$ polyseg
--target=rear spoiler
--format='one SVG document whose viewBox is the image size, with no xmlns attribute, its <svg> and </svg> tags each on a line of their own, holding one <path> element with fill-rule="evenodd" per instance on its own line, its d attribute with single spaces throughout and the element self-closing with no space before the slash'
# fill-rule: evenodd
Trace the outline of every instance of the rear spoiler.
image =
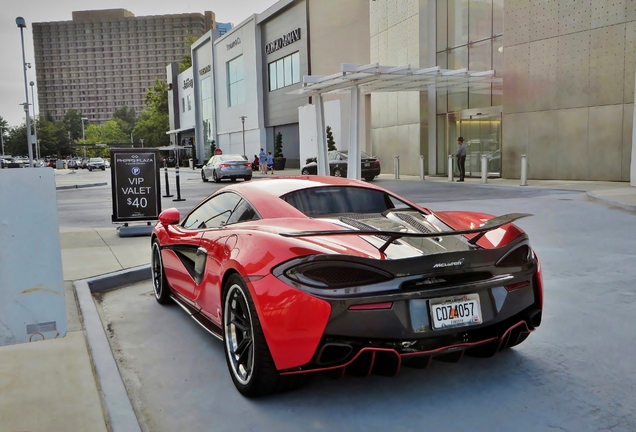
<svg viewBox="0 0 636 432">
<path fill-rule="evenodd" d="M 469 243 L 476 244 L 479 239 L 489 231 L 493 230 L 522 218 L 532 216 L 532 214 L 522 213 L 511 213 L 490 219 L 481 226 L 474 228 L 462 230 L 456 230 L 425 233 L 372 230 L 335 230 L 313 231 L 301 231 L 289 233 L 279 233 L 284 237 L 306 237 L 319 236 L 342 235 L 360 235 L 383 236 L 388 238 L 384 244 L 379 250 L 383 253 L 389 245 L 395 241 L 403 237 L 418 238 L 425 238 L 472 234 L 479 234 L 469 240 Z"/>
</svg>

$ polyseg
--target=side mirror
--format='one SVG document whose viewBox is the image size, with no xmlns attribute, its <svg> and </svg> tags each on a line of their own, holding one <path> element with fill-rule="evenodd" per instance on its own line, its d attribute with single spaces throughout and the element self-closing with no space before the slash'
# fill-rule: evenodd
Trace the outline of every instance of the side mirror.
<svg viewBox="0 0 636 432">
<path fill-rule="evenodd" d="M 180 220 L 180 214 L 177 208 L 170 208 L 161 212 L 159 216 L 159 220 L 162 224 L 166 225 L 177 224 Z"/>
</svg>

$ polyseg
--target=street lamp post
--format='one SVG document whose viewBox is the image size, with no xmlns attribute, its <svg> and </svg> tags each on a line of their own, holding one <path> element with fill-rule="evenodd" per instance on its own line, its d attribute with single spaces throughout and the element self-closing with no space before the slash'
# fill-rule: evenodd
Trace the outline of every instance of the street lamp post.
<svg viewBox="0 0 636 432">
<path fill-rule="evenodd" d="M 0 140 L 2 156 L 5 156 L 4 149 L 4 142 L 3 140 L 4 136 L 4 132 L 5 128 L 2 126 L 0 126 Z"/>
<path fill-rule="evenodd" d="M 239 118 L 241 119 L 242 123 L 242 131 L 243 147 L 243 151 L 245 157 L 246 156 L 245 141 L 245 119 L 248 117 L 246 116 L 240 116 Z"/>
<path fill-rule="evenodd" d="M 26 23 L 23 17 L 16 17 L 16 24 L 20 29 L 22 50 L 23 64 L 24 79 L 25 93 L 25 98 L 26 102 L 23 104 L 26 118 L 27 142 L 30 166 L 30 167 L 34 167 L 33 157 L 33 153 L 30 134 L 31 135 L 29 108 L 28 95 L 27 72 L 26 74 L 27 64 L 29 68 L 31 66 L 26 61 L 24 45 L 24 40 L 23 29 L 26 28 Z"/>
<path fill-rule="evenodd" d="M 39 145 L 37 135 L 37 129 L 36 112 L 35 108 L 34 89 L 34 81 L 30 81 L 29 85 L 31 86 L 31 87 L 33 110 L 34 115 L 33 116 L 33 123 L 34 133 L 35 147 L 36 155 L 35 157 L 38 162 L 40 160 L 39 147 Z"/>
<path fill-rule="evenodd" d="M 86 149 L 85 134 L 84 125 L 84 121 L 88 121 L 89 119 L 85 117 L 83 117 L 81 118 L 82 124 L 82 132 L 84 148 L 83 147 L 84 153 L 84 159 L 86 159 Z"/>
<path fill-rule="evenodd" d="M 144 146 L 144 139 L 140 139 L 142 149 Z"/>
</svg>

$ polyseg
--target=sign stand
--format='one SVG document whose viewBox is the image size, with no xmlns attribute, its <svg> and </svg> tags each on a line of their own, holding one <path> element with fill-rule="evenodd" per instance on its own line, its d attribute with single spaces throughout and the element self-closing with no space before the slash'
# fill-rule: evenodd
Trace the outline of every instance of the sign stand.
<svg viewBox="0 0 636 432">
<path fill-rule="evenodd" d="M 117 226 L 117 232 L 120 237 L 129 237 L 146 236 L 150 236 L 152 232 L 153 226 L 151 222 L 147 222 L 147 225 L 139 225 L 131 226 L 127 223 L 125 223 L 121 226 Z"/>
<path fill-rule="evenodd" d="M 153 228 L 150 221 L 156 221 L 161 211 L 161 193 L 159 163 L 159 150 L 145 149 L 111 149 L 111 171 L 112 199 L 113 207 L 112 222 L 124 222 L 123 226 L 117 228 L 118 236 L 123 237 L 146 236 L 151 234 Z M 129 222 L 145 222 L 145 225 L 130 226 Z"/>
</svg>

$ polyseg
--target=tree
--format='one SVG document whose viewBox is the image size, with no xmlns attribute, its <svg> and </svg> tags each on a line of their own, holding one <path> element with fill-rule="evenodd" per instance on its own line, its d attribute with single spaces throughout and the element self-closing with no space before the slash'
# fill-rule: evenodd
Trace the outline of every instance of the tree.
<svg viewBox="0 0 636 432">
<path fill-rule="evenodd" d="M 117 121 L 118 124 L 123 133 L 129 136 L 133 129 L 137 120 L 137 116 L 134 108 L 125 105 L 113 112 L 113 120 Z"/>
<path fill-rule="evenodd" d="M 328 151 L 333 151 L 337 150 L 335 143 L 332 130 L 330 126 L 327 126 L 326 129 Z"/>
<path fill-rule="evenodd" d="M 196 41 L 198 39 L 193 35 L 191 34 L 185 37 L 187 52 L 183 57 L 182 60 L 179 64 L 179 73 L 183 72 L 192 66 L 191 47 Z"/>
<path fill-rule="evenodd" d="M 282 150 L 283 147 L 282 142 L 282 134 L 283 133 L 279 132 L 276 135 L 275 140 L 274 157 L 277 158 L 283 158 L 284 156 Z"/>
<path fill-rule="evenodd" d="M 146 96 L 146 107 L 142 112 L 132 132 L 137 137 L 143 137 L 146 146 L 151 147 L 157 147 L 169 145 L 170 141 L 168 134 L 169 126 L 168 101 L 167 85 L 155 77 L 155 84 L 152 89 L 147 89 Z"/>
<path fill-rule="evenodd" d="M 71 140 L 77 140 L 82 138 L 82 120 L 80 119 L 84 116 L 81 113 L 74 109 L 69 109 L 62 120 L 64 122 L 66 129 L 71 135 Z"/>
</svg>

